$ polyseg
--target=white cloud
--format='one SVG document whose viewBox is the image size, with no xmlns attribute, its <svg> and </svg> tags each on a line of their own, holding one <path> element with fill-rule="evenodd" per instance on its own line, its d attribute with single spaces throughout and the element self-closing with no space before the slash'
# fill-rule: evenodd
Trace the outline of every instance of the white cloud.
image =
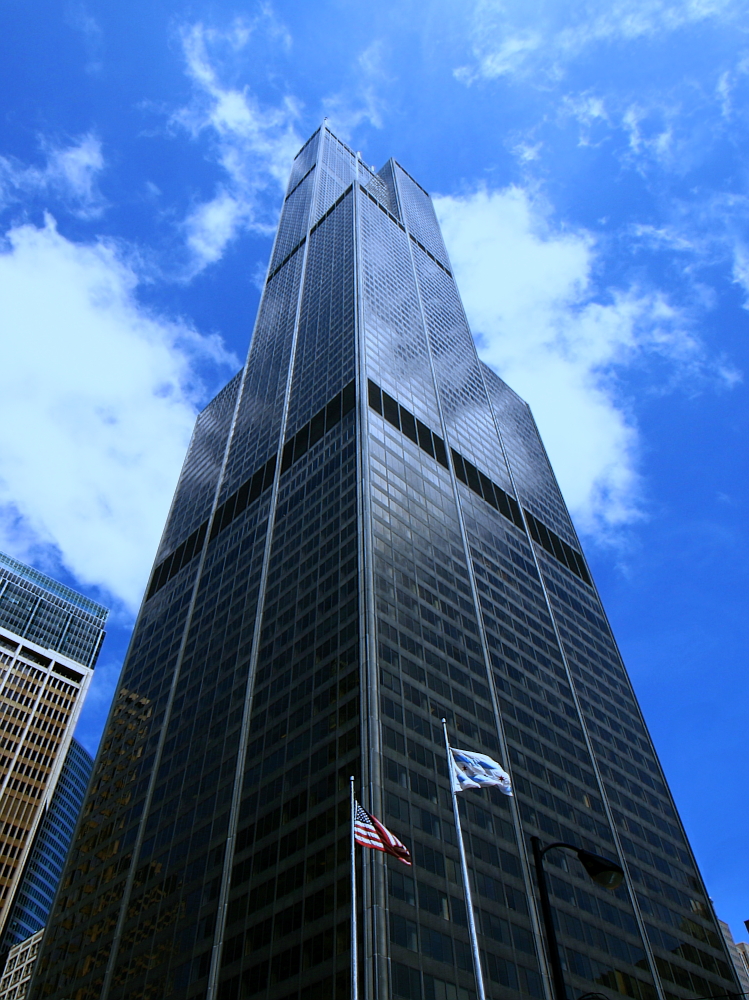
<svg viewBox="0 0 749 1000">
<path fill-rule="evenodd" d="M 564 73 L 567 64 L 588 48 L 605 43 L 652 38 L 689 26 L 720 18 L 727 19 L 743 15 L 743 5 L 737 0 L 603 0 L 591 3 L 586 0 L 543 0 L 538 4 L 509 4 L 501 0 L 476 0 L 473 10 L 472 38 L 472 63 L 456 70 L 456 76 L 465 82 L 511 76 L 527 79 L 541 73 L 544 78 L 555 78 Z"/>
<path fill-rule="evenodd" d="M 194 85 L 194 97 L 190 105 L 179 110 L 172 118 L 172 123 L 185 129 L 195 138 L 208 135 L 212 146 L 212 155 L 221 167 L 223 175 L 212 198 L 193 207 L 185 222 L 188 246 L 192 255 L 191 275 L 218 260 L 231 240 L 244 228 L 272 233 L 275 219 L 276 200 L 285 187 L 293 158 L 302 143 L 295 128 L 300 111 L 291 97 L 282 98 L 275 106 L 262 105 L 247 87 L 240 89 L 223 83 L 217 64 L 221 64 L 220 52 L 228 50 L 234 57 L 257 41 L 255 37 L 261 30 L 288 45 L 287 36 L 266 11 L 254 22 L 239 20 L 226 32 L 208 28 L 199 23 L 184 29 L 181 36 L 188 74 Z M 269 216 L 266 195 L 270 191 L 273 196 L 273 210 Z"/>
<path fill-rule="evenodd" d="M 102 29 L 99 24 L 84 7 L 83 3 L 71 3 L 65 6 L 65 20 L 70 26 L 81 34 L 88 58 L 85 67 L 86 72 L 93 74 L 99 74 L 103 67 L 103 55 L 104 41 Z"/>
<path fill-rule="evenodd" d="M 186 221 L 187 243 L 194 256 L 194 260 L 203 266 L 213 263 L 220 259 L 226 246 L 234 236 L 240 225 L 247 220 L 247 215 L 240 200 L 224 189 L 220 189 L 210 202 L 203 203 L 195 207 Z"/>
<path fill-rule="evenodd" d="M 378 85 L 391 80 L 385 69 L 384 46 L 382 40 L 375 40 L 358 57 L 354 72 L 355 84 L 345 87 L 340 91 L 323 99 L 323 106 L 329 119 L 332 130 L 343 139 L 349 141 L 356 128 L 365 123 L 379 129 L 383 127 L 383 118 L 385 104 L 378 91 Z"/>
<path fill-rule="evenodd" d="M 539 159 L 543 146 L 541 142 L 532 144 L 528 142 L 519 141 L 512 147 L 512 151 L 521 165 L 525 165 Z"/>
<path fill-rule="evenodd" d="M 196 407 L 206 394 L 199 373 L 214 382 L 226 377 L 236 365 L 216 337 L 202 337 L 187 325 L 148 312 L 136 300 L 137 277 L 113 248 L 104 244 L 84 245 L 65 240 L 48 217 L 44 228 L 25 224 L 8 232 L 0 254 L 0 338 L 3 344 L 3 386 L 0 403 L 0 548 L 24 558 L 33 553 L 34 562 L 61 562 L 82 583 L 100 587 L 132 610 L 137 606 L 160 535 L 194 420 Z"/>
<path fill-rule="evenodd" d="M 672 165 L 679 162 L 674 134 L 674 121 L 678 115 L 678 109 L 652 108 L 647 110 L 634 103 L 623 113 L 622 124 L 628 136 L 629 151 L 637 162 L 644 158 L 665 165 Z"/>
<path fill-rule="evenodd" d="M 56 147 L 47 142 L 42 145 L 48 157 L 45 168 L 27 167 L 4 157 L 0 157 L 0 196 L 6 204 L 35 195 L 51 196 L 60 200 L 69 212 L 85 218 L 91 218 L 100 215 L 106 204 L 97 186 L 98 173 L 105 167 L 100 142 L 93 134 L 86 134 L 75 143 L 65 147 Z"/>
<path fill-rule="evenodd" d="M 563 99 L 559 110 L 561 118 L 569 117 L 575 121 L 579 129 L 578 146 L 593 146 L 600 145 L 608 136 L 612 122 L 604 99 L 591 92 L 585 92 L 578 95 L 566 95 Z"/>
<path fill-rule="evenodd" d="M 91 135 L 85 135 L 77 145 L 59 149 L 50 149 L 46 174 L 47 184 L 58 188 L 77 201 L 87 214 L 98 213 L 102 204 L 102 199 L 96 187 L 96 176 L 104 165 L 100 142 Z"/>
<path fill-rule="evenodd" d="M 655 356 L 686 370 L 700 363 L 700 348 L 686 328 L 683 318 L 660 294 L 632 289 L 599 292 L 594 282 L 595 244 L 589 233 L 553 230 L 545 213 L 523 189 L 513 187 L 500 191 L 479 190 L 461 197 L 437 197 L 435 203 L 469 319 L 482 357 L 531 405 L 567 501 L 583 530 L 602 532 L 640 516 L 641 490 L 638 475 L 638 431 L 634 416 L 617 388 L 616 378 L 628 367 Z"/>
<path fill-rule="evenodd" d="M 746 239 L 735 236 L 733 241 L 732 252 L 733 259 L 732 266 L 732 281 L 741 288 L 744 294 L 744 299 L 743 308 L 749 311 L 749 243 Z"/>
<path fill-rule="evenodd" d="M 672 259 L 676 253 L 680 255 L 679 267 L 682 274 L 689 278 L 691 294 L 711 309 L 717 300 L 717 290 L 711 285 L 699 280 L 700 273 L 709 275 L 709 270 L 717 266 L 729 268 L 731 280 L 744 292 L 744 309 L 749 308 L 749 195 L 729 191 L 723 191 L 689 201 L 674 202 L 670 218 L 657 227 L 651 224 L 635 224 L 628 227 L 627 238 L 631 248 L 667 252 Z M 734 371 L 728 381 L 732 382 L 741 377 Z"/>
</svg>

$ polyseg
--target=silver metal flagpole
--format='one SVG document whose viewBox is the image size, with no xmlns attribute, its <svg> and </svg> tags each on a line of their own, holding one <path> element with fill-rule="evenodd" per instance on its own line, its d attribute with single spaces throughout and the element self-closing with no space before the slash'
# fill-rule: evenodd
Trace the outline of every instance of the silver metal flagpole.
<svg viewBox="0 0 749 1000">
<path fill-rule="evenodd" d="M 358 944 L 356 886 L 355 851 L 355 820 L 356 808 L 354 788 L 355 777 L 350 775 L 350 811 L 351 815 L 350 828 L 350 859 L 351 881 L 351 1000 L 358 1000 Z"/>
<path fill-rule="evenodd" d="M 460 860 L 466 905 L 469 930 L 477 988 L 478 1000 L 486 1000 L 475 921 L 466 857 L 458 806 L 454 784 L 454 763 L 449 743 L 446 722 L 443 717 L 442 721 L 454 816 L 460 855 Z"/>
</svg>

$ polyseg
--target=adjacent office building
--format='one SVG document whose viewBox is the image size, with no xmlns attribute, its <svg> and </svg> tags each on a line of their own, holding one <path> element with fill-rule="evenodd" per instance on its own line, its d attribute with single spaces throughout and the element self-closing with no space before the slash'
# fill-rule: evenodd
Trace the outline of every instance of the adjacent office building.
<svg viewBox="0 0 749 1000">
<path fill-rule="evenodd" d="M 0 940 L 0 1000 L 23 1000 L 27 992 L 44 929 L 54 900 L 65 860 L 80 812 L 94 760 L 74 738 L 71 742 L 48 809 L 39 827 L 6 923 L 5 931 Z"/>
<path fill-rule="evenodd" d="M 690 1000 L 737 990 L 726 949 L 577 538 L 527 405 L 477 357 L 429 195 L 393 160 L 376 173 L 323 125 L 295 158 L 246 366 L 199 416 L 133 637 L 31 991 L 33 998 L 124 1000 L 174 998 L 317 1000 L 349 997 L 348 777 L 356 775 L 358 797 L 412 849 L 413 869 L 373 852 L 358 852 L 361 995 L 369 1000 L 473 1000 L 475 992 L 440 720 L 445 717 L 453 744 L 497 758 L 512 774 L 516 797 L 466 792 L 461 805 L 488 995 L 496 999 L 551 996 L 527 839 L 563 840 L 622 861 L 627 879 L 613 894 L 589 881 L 575 858 L 549 854 L 550 883 L 570 998 L 588 992 L 637 1000 Z"/>
<path fill-rule="evenodd" d="M 7 930 L 9 918 L 40 824 L 47 815 L 71 745 L 72 736 L 93 672 L 94 666 L 104 635 L 107 609 L 28 566 L 0 552 L 0 941 Z"/>
<path fill-rule="evenodd" d="M 80 812 L 93 765 L 93 758 L 76 740 L 72 739 L 48 809 L 40 825 L 21 880 L 13 902 L 0 944 L 0 963 L 10 948 L 20 944 L 44 928 L 50 913 L 66 857 Z"/>
<path fill-rule="evenodd" d="M 749 943 L 735 941 L 729 926 L 724 920 L 718 920 L 719 925 L 741 989 L 743 996 L 749 996 Z"/>
<path fill-rule="evenodd" d="M 0 978 L 0 1000 L 22 1000 L 26 997 L 32 974 L 35 967 L 39 947 L 43 934 L 43 930 L 39 930 L 23 941 L 13 945 L 8 955 L 3 972 Z"/>
<path fill-rule="evenodd" d="M 740 983 L 745 987 L 742 991 L 745 996 L 749 996 L 749 942 L 736 942 L 736 948 L 738 953 L 739 961 L 737 968 L 738 976 Z"/>
</svg>

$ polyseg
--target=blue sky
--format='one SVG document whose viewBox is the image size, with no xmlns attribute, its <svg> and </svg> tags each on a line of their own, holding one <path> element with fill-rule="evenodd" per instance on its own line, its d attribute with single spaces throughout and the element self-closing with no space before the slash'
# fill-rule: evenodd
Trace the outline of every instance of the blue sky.
<svg viewBox="0 0 749 1000">
<path fill-rule="evenodd" d="M 8 2 L 0 16 L 0 335 L 4 360 L 0 410 L 0 547 L 113 606 L 112 624 L 78 735 L 94 751 L 196 413 L 238 367 L 246 352 L 291 156 L 323 118 L 377 168 L 392 154 L 434 195 L 465 304 L 482 354 L 533 406 L 715 905 L 740 939 L 749 913 L 749 843 L 747 625 L 747 372 L 749 368 L 749 183 L 747 149 L 749 58 L 747 4 L 728 0 L 462 0 L 245 4 L 231 2 Z"/>
</svg>

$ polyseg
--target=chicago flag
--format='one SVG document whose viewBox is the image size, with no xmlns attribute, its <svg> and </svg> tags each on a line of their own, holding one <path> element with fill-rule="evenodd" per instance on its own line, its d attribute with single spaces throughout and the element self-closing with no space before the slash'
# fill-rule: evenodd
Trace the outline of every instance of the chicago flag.
<svg viewBox="0 0 749 1000">
<path fill-rule="evenodd" d="M 495 761 L 486 755 L 472 751 L 450 748 L 454 765 L 452 770 L 453 790 L 457 792 L 472 788 L 479 788 L 493 785 L 499 787 L 502 792 L 509 796 L 513 795 L 510 775 Z"/>
</svg>

